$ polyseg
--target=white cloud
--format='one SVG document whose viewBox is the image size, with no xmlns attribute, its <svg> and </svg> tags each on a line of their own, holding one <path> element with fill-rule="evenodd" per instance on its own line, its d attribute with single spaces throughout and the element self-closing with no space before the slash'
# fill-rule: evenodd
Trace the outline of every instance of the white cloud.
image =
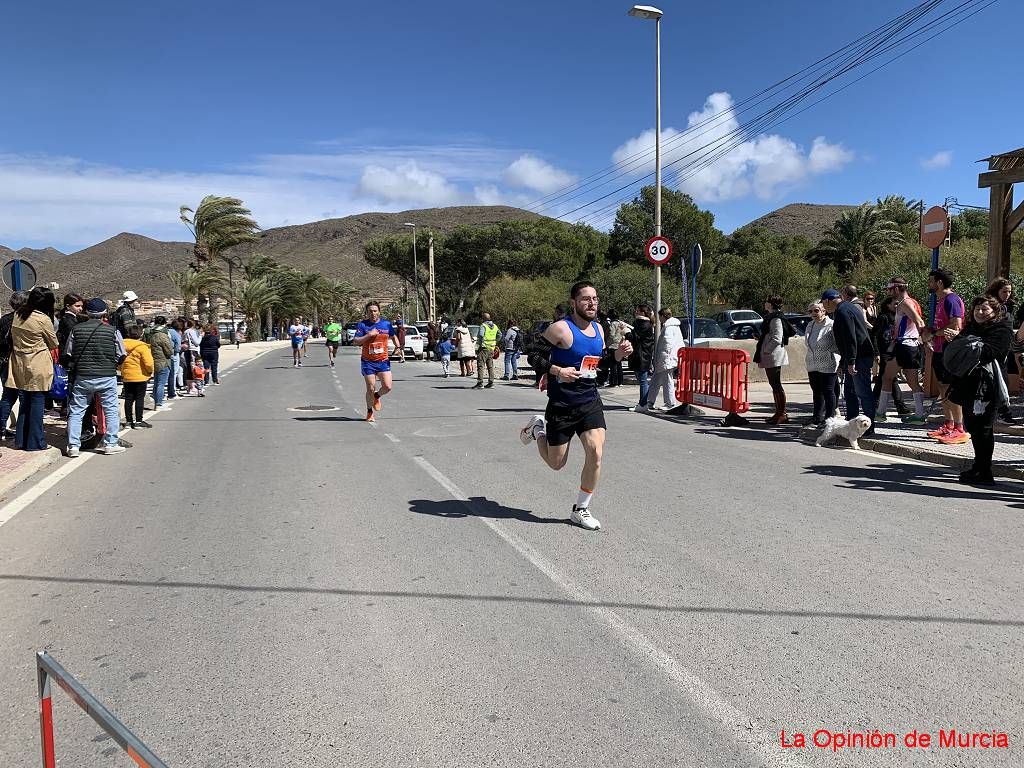
<svg viewBox="0 0 1024 768">
<path fill-rule="evenodd" d="M 493 204 L 522 205 L 531 201 L 527 196 L 505 188 L 500 180 L 510 164 L 524 153 L 520 150 L 493 149 L 473 144 L 347 148 L 324 154 L 280 154 L 259 156 L 249 163 L 226 170 L 200 172 L 130 168 L 92 163 L 78 158 L 0 153 L 0 243 L 14 248 L 52 246 L 68 252 L 97 243 L 125 230 L 164 240 L 189 240 L 190 233 L 178 220 L 178 208 L 184 204 L 194 206 L 208 193 L 241 197 L 264 229 L 369 211 L 398 211 L 413 207 L 461 204 Z"/>
<path fill-rule="evenodd" d="M 920 160 L 921 167 L 926 170 L 933 170 L 942 169 L 950 166 L 953 158 L 953 153 L 949 150 L 944 150 L 936 153 L 930 157 Z"/>
<path fill-rule="evenodd" d="M 742 198 L 753 194 L 762 199 L 774 198 L 783 190 L 800 184 L 812 176 L 839 170 L 853 159 L 853 153 L 839 144 L 831 144 L 823 137 L 816 137 L 808 154 L 790 139 L 771 133 L 748 138 L 733 147 L 731 142 L 744 137 L 730 94 L 719 92 L 710 95 L 701 110 L 689 114 L 687 132 L 670 127 L 662 130 L 662 163 L 667 174 L 678 172 L 678 176 L 667 175 L 666 183 L 672 183 L 676 178 L 678 188 L 704 203 Z M 650 129 L 627 141 L 613 152 L 613 160 L 625 172 L 639 176 L 653 172 L 654 129 Z M 731 148 L 705 167 L 700 167 L 700 158 L 710 158 L 727 147 Z"/>
<path fill-rule="evenodd" d="M 357 187 L 357 193 L 387 203 L 420 204 L 430 206 L 443 206 L 453 204 L 459 200 L 460 194 L 457 188 L 451 184 L 440 174 L 420 168 L 416 161 L 410 160 L 390 169 L 379 165 L 369 165 L 364 170 Z"/>
<path fill-rule="evenodd" d="M 496 185 L 481 185 L 474 188 L 474 196 L 477 202 L 482 205 L 500 205 L 505 204 L 506 197 Z"/>
<path fill-rule="evenodd" d="M 532 155 L 524 154 L 509 165 L 503 176 L 505 183 L 511 186 L 531 189 L 544 194 L 554 192 L 576 182 L 576 177 L 566 171 L 559 169 Z"/>
</svg>

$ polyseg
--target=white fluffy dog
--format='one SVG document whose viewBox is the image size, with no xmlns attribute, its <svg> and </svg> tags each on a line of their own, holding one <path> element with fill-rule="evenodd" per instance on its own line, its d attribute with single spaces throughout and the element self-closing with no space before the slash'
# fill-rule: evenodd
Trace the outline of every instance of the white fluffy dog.
<svg viewBox="0 0 1024 768">
<path fill-rule="evenodd" d="M 816 445 L 820 447 L 834 438 L 839 437 L 845 438 L 849 443 L 852 449 L 859 450 L 858 439 L 871 427 L 871 420 L 865 415 L 861 414 L 849 421 L 838 417 L 828 418 L 825 423 L 824 431 L 816 441 Z"/>
</svg>

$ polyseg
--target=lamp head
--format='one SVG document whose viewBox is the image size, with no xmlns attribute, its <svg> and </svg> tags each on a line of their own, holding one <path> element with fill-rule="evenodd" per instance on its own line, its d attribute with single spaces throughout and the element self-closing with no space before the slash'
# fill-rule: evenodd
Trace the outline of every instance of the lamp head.
<svg viewBox="0 0 1024 768">
<path fill-rule="evenodd" d="M 628 11 L 628 15 L 639 18 L 657 20 L 663 16 L 663 12 L 656 7 L 643 5 L 635 5 Z"/>
</svg>

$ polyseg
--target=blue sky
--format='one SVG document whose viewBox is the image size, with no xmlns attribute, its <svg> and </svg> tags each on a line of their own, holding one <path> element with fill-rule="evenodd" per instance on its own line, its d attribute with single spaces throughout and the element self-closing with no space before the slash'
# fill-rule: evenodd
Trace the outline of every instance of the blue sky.
<svg viewBox="0 0 1024 768">
<path fill-rule="evenodd" d="M 5 44 L 0 51 L 0 87 L 6 103 L 0 127 L 0 245 L 77 249 L 127 230 L 163 239 L 189 239 L 176 210 L 211 193 L 243 197 L 264 228 L 373 210 L 400 210 L 451 204 L 505 203 L 524 206 L 653 143 L 653 23 L 626 16 L 630 3 L 605 0 L 497 3 L 446 2 L 251 2 L 243 5 L 218 3 L 58 2 L 16 3 L 5 9 Z M 1024 107 L 1014 86 L 1016 45 L 1024 9 L 1017 0 L 999 0 L 990 8 L 822 104 L 746 142 L 685 186 L 726 232 L 788 202 L 855 203 L 890 193 L 925 198 L 930 205 L 954 195 L 961 203 L 988 204 L 985 192 L 977 189 L 978 158 L 1019 146 Z M 702 114 L 732 126 L 731 106 L 910 8 L 912 0 L 727 2 L 667 1 L 662 7 L 663 135 L 666 143 Z M 556 215 L 605 193 L 608 187 L 541 210 Z M 587 219 L 606 227 L 609 213 Z"/>
</svg>

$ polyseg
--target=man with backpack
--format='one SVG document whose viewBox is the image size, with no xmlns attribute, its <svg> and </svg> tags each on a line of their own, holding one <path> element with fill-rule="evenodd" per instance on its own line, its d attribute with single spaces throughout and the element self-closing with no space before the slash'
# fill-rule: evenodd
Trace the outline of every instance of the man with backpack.
<svg viewBox="0 0 1024 768">
<path fill-rule="evenodd" d="M 502 380 L 518 381 L 518 359 L 525 349 L 525 342 L 524 333 L 514 321 L 503 337 L 504 359 L 504 373 Z"/>
<path fill-rule="evenodd" d="M 138 299 L 137 294 L 131 290 L 125 290 L 122 295 L 122 299 L 121 303 L 112 315 L 111 324 L 121 335 L 122 339 L 127 337 L 127 331 L 129 327 L 137 324 L 135 311 L 133 305 Z"/>
<path fill-rule="evenodd" d="M 108 309 L 103 298 L 93 298 L 86 302 L 85 309 L 89 319 L 75 326 L 68 340 L 60 361 L 71 373 L 74 378 L 68 422 L 68 439 L 67 456 L 73 458 L 79 456 L 83 417 L 89 403 L 94 396 L 99 396 L 105 419 L 104 442 L 101 452 L 106 455 L 123 453 L 126 449 L 117 442 L 120 423 L 118 403 L 117 368 L 125 359 L 126 351 L 122 338 L 113 327 L 105 322 Z"/>
</svg>

